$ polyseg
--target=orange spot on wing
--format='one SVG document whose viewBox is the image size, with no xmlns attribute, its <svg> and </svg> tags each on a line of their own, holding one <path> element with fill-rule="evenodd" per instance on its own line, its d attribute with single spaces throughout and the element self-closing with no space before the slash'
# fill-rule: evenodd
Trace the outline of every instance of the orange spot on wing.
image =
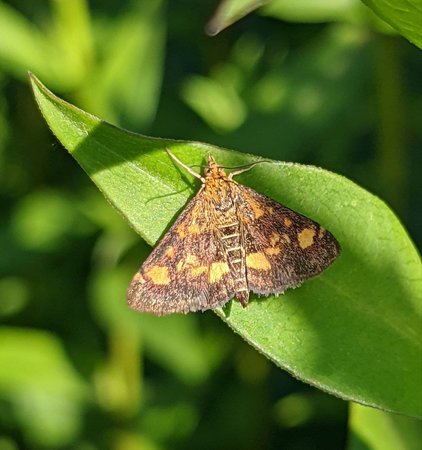
<svg viewBox="0 0 422 450">
<path fill-rule="evenodd" d="M 190 224 L 188 228 L 189 235 L 190 234 L 198 234 L 200 233 L 200 229 L 199 225 L 195 222 L 191 224 Z"/>
<path fill-rule="evenodd" d="M 264 253 L 260 252 L 255 252 L 257 253 L 252 253 L 247 255 L 246 259 L 246 263 L 247 267 L 258 270 L 261 270 L 266 271 L 271 269 L 271 265 Z"/>
<path fill-rule="evenodd" d="M 176 266 L 176 270 L 179 271 L 184 270 L 185 268 L 198 265 L 198 261 L 196 256 L 192 254 L 188 254 L 186 258 L 184 259 L 179 260 L 179 261 Z"/>
<path fill-rule="evenodd" d="M 269 247 L 264 250 L 264 251 L 267 255 L 272 256 L 274 256 L 280 254 L 281 251 L 279 247 Z"/>
<path fill-rule="evenodd" d="M 287 243 L 291 243 L 291 240 L 288 234 L 283 233 L 282 236 L 283 241 Z"/>
<path fill-rule="evenodd" d="M 297 234 L 297 238 L 298 240 L 299 246 L 303 249 L 310 247 L 313 243 L 314 238 L 316 233 L 314 229 L 308 228 L 304 228 L 302 231 Z"/>
<path fill-rule="evenodd" d="M 134 276 L 132 282 L 143 283 L 141 284 L 145 283 L 145 279 L 143 277 L 140 272 L 137 272 Z"/>
<path fill-rule="evenodd" d="M 211 264 L 211 265 L 209 273 L 209 279 L 210 283 L 213 283 L 221 279 L 224 275 L 230 271 L 228 264 L 225 262 L 215 262 Z"/>
<path fill-rule="evenodd" d="M 264 210 L 261 204 L 258 202 L 253 198 L 249 196 L 246 199 L 247 202 L 250 208 L 252 209 L 255 219 L 257 219 L 264 215 Z"/>
<path fill-rule="evenodd" d="M 290 227 L 292 225 L 292 221 L 288 218 L 286 218 L 288 217 L 284 218 L 284 224 L 286 227 Z"/>
<path fill-rule="evenodd" d="M 152 268 L 148 269 L 146 273 L 144 274 L 155 284 L 160 285 L 164 285 L 169 283 L 170 281 L 168 270 L 168 268 L 164 266 L 153 266 Z"/>
<path fill-rule="evenodd" d="M 197 267 L 192 267 L 190 272 L 193 277 L 196 277 L 202 274 L 207 272 L 208 271 L 208 267 L 206 266 L 201 266 Z"/>
<path fill-rule="evenodd" d="M 165 254 L 168 258 L 172 259 L 174 256 L 175 252 L 174 247 L 170 246 L 167 250 Z"/>
<path fill-rule="evenodd" d="M 185 264 L 188 265 L 196 265 L 198 263 L 197 258 L 196 256 L 192 254 L 188 254 L 185 260 Z"/>
<path fill-rule="evenodd" d="M 270 238 L 270 245 L 273 247 L 277 245 L 280 240 L 280 235 L 277 233 L 273 233 Z"/>
<path fill-rule="evenodd" d="M 280 254 L 281 250 L 278 244 L 280 243 L 281 237 L 279 234 L 274 232 L 271 236 L 270 239 L 270 245 L 268 248 L 264 249 L 265 254 L 270 255 L 276 255 Z"/>
<path fill-rule="evenodd" d="M 184 224 L 182 223 L 177 226 L 176 230 L 180 238 L 182 238 L 186 237 L 187 233 L 187 230 Z"/>
</svg>

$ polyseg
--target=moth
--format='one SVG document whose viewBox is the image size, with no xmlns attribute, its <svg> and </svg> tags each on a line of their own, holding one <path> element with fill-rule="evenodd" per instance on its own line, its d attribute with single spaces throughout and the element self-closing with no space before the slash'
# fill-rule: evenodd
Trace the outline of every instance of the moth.
<svg viewBox="0 0 422 450">
<path fill-rule="evenodd" d="M 243 307 L 247 307 L 251 292 L 261 295 L 282 294 L 286 289 L 296 287 L 306 280 L 321 273 L 336 259 L 340 252 L 339 244 L 332 234 L 314 221 L 255 191 L 235 181 L 234 177 L 256 165 L 255 163 L 227 174 L 210 154 L 203 176 L 187 166 L 168 150 L 170 157 L 179 165 L 202 182 L 202 186 L 155 248 L 135 275 L 128 289 L 127 296 L 129 306 L 138 311 L 162 315 L 207 310 L 222 306 L 232 299 L 239 301 Z"/>
</svg>

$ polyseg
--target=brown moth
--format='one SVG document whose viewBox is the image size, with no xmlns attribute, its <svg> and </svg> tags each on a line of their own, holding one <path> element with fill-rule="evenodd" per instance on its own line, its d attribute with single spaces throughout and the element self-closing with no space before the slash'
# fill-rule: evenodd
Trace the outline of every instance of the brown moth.
<svg viewBox="0 0 422 450">
<path fill-rule="evenodd" d="M 168 151 L 173 160 L 202 182 L 201 188 L 146 260 L 131 282 L 127 295 L 129 306 L 136 310 L 161 315 L 211 309 L 222 306 L 233 298 L 239 301 L 245 308 L 248 304 L 250 291 L 260 295 L 279 294 L 290 288 L 297 287 L 304 281 L 319 274 L 329 266 L 340 253 L 340 247 L 333 235 L 314 221 L 251 189 L 236 182 L 233 177 L 253 167 L 256 163 L 228 174 L 216 162 L 212 156 L 208 155 L 208 164 L 203 177 L 184 164 Z"/>
</svg>

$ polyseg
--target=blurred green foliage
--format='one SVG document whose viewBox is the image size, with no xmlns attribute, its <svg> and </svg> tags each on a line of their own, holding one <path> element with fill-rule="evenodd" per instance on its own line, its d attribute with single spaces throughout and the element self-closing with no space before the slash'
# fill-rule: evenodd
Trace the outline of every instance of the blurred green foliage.
<svg viewBox="0 0 422 450">
<path fill-rule="evenodd" d="M 328 226 L 341 243 L 342 255 L 333 267 L 300 288 L 284 293 L 282 301 L 272 295 L 264 301 L 254 301 L 244 310 L 237 301 L 228 306 L 230 313 L 217 312 L 223 319 L 250 344 L 259 350 L 271 360 L 297 377 L 340 397 L 404 414 L 422 415 L 422 387 L 420 380 L 422 364 L 419 334 L 421 319 L 422 278 L 419 254 L 399 221 L 384 203 L 346 178 L 315 167 L 274 161 L 270 164 L 262 165 L 238 179 L 250 186 Z M 254 162 L 255 156 L 197 142 L 158 139 L 130 132 L 102 121 L 52 94 L 35 76 L 31 75 L 31 81 L 37 103 L 51 130 L 87 173 L 106 198 L 147 243 L 154 245 L 189 199 L 192 188 L 163 149 L 168 148 L 190 164 L 200 165 L 210 152 L 222 165 L 230 167 Z M 406 387 L 400 380 L 407 378 Z"/>
<path fill-rule="evenodd" d="M 282 16 L 265 9 L 242 20 L 211 39 L 203 31 L 217 5 L 213 2 L 146 0 L 120 2 L 92 0 L 33 2 L 16 0 L 0 3 L 0 223 L 0 449 L 158 449 L 235 448 L 344 449 L 347 433 L 347 404 L 296 381 L 276 368 L 237 337 L 212 313 L 160 319 L 138 315 L 126 309 L 124 296 L 127 283 L 149 249 L 107 203 L 68 154 L 61 150 L 41 119 L 26 80 L 26 70 L 32 70 L 56 92 L 100 117 L 142 133 L 172 138 L 196 139 L 279 159 L 316 164 L 348 176 L 387 201 L 396 210 L 417 244 L 422 245 L 421 170 L 422 61 L 420 51 L 402 38 L 380 32 L 379 19 L 368 19 L 369 10 L 348 20 L 335 18 L 331 10 L 309 22 L 301 11 Z M 376 448 L 373 435 L 352 417 L 366 448 Z M 415 424 L 400 424 L 396 430 L 407 430 Z"/>
<path fill-rule="evenodd" d="M 392 415 L 382 411 L 365 407 L 358 404 L 351 404 L 349 416 L 350 428 L 347 450 L 363 450 L 367 449 L 378 450 L 416 450 L 420 449 L 422 440 L 422 429 L 420 420 L 407 418 L 403 416 Z"/>
</svg>

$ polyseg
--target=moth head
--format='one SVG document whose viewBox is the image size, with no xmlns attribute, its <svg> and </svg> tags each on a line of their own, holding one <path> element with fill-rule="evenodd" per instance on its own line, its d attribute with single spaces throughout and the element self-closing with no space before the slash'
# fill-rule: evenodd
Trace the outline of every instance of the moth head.
<svg viewBox="0 0 422 450">
<path fill-rule="evenodd" d="M 213 157 L 214 156 L 208 155 L 208 164 L 204 172 L 206 178 L 210 177 L 213 178 L 227 178 L 227 176 L 222 167 L 218 165 Z"/>
</svg>

